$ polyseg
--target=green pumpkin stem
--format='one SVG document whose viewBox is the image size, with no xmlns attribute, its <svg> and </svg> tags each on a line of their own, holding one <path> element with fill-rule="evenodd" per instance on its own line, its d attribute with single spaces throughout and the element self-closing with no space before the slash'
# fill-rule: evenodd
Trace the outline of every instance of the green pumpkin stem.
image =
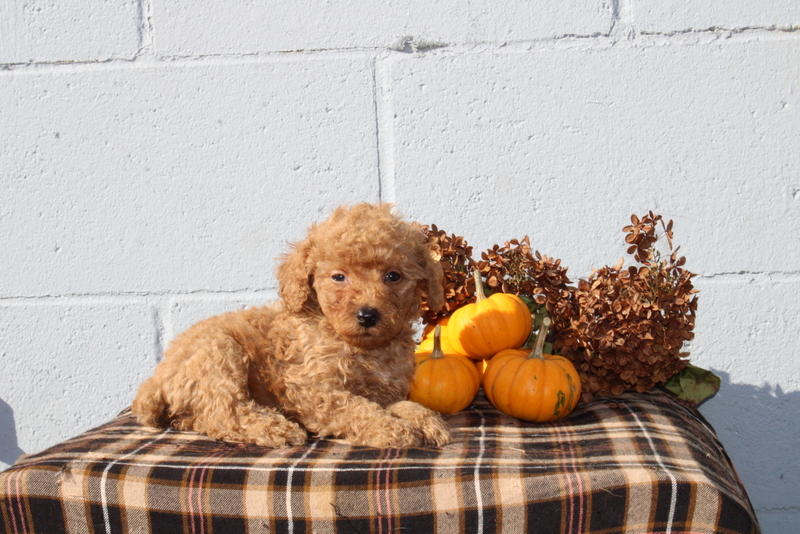
<svg viewBox="0 0 800 534">
<path fill-rule="evenodd" d="M 548 330 L 550 325 L 552 321 L 549 317 L 544 317 L 536 338 L 535 344 L 533 349 L 531 352 L 529 357 L 535 357 L 543 360 L 543 349 Z"/>
<path fill-rule="evenodd" d="M 473 271 L 473 275 L 475 288 L 476 302 L 486 299 L 486 296 L 480 271 L 476 266 Z"/>
</svg>

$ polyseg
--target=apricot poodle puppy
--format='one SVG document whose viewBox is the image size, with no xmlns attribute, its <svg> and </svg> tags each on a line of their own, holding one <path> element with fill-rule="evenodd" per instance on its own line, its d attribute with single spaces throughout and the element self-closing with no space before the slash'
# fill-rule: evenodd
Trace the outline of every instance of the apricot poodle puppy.
<svg viewBox="0 0 800 534">
<path fill-rule="evenodd" d="M 389 205 L 360 205 L 338 208 L 326 222 L 311 227 L 305 240 L 293 245 L 291 253 L 283 257 L 278 269 L 280 300 L 270 306 L 228 313 L 202 321 L 175 338 L 152 376 L 141 385 L 131 408 L 142 425 L 198 431 L 216 439 L 274 447 L 302 444 L 309 433 L 340 438 L 354 444 L 378 447 L 442 446 L 451 440 L 447 425 L 437 413 L 406 399 L 415 366 L 412 323 L 421 315 L 423 303 L 436 310 L 443 304 L 441 265 L 430 254 L 424 233 L 393 214 Z"/>
</svg>

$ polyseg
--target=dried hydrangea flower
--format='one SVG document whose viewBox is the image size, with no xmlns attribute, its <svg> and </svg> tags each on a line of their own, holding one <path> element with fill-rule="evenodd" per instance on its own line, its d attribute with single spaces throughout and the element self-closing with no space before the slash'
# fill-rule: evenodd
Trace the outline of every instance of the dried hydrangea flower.
<svg viewBox="0 0 800 534">
<path fill-rule="evenodd" d="M 421 226 L 421 230 L 427 235 L 429 245 L 442 266 L 444 273 L 444 290 L 445 302 L 443 308 L 437 312 L 427 310 L 422 318 L 424 324 L 431 324 L 442 318 L 450 315 L 457 309 L 476 300 L 473 278 L 473 269 L 472 248 L 463 237 L 452 234 L 448 235 L 444 230 L 440 230 L 435 224 L 428 226 Z"/>
<path fill-rule="evenodd" d="M 631 224 L 624 228 L 629 252 L 640 265 L 622 269 L 622 261 L 615 266 L 595 270 L 586 280 L 580 280 L 567 301 L 552 310 L 557 337 L 553 345 L 576 364 L 585 387 L 584 401 L 595 395 L 603 396 L 616 395 L 627 389 L 643 392 L 655 387 L 686 367 L 688 353 L 682 350 L 685 342 L 692 339 L 697 305 L 696 292 L 692 283 L 694 274 L 684 269 L 685 258 L 677 256 L 677 248 L 672 248 L 672 220 L 665 224 L 660 216 L 651 212 L 641 218 L 632 215 Z M 656 234 L 659 224 L 667 240 L 670 253 L 665 258 L 655 246 L 659 238 Z"/>
<path fill-rule="evenodd" d="M 605 396 L 617 395 L 629 389 L 647 391 L 686 367 L 688 353 L 682 351 L 684 343 L 693 337 L 697 300 L 692 282 L 693 274 L 683 268 L 685 261 L 672 246 L 672 220 L 665 224 L 661 216 L 650 213 L 640 218 L 635 215 L 624 229 L 628 251 L 639 265 L 623 269 L 623 262 L 596 270 L 586 279 L 581 279 L 573 287 L 559 261 L 532 251 L 529 238 L 508 241 L 502 246 L 496 245 L 483 254 L 479 267 L 489 286 L 494 290 L 528 296 L 537 304 L 544 307 L 552 322 L 552 342 L 555 350 L 572 360 L 581 375 L 584 400 L 590 400 L 594 395 Z M 664 257 L 656 247 L 659 225 L 671 252 Z"/>
</svg>

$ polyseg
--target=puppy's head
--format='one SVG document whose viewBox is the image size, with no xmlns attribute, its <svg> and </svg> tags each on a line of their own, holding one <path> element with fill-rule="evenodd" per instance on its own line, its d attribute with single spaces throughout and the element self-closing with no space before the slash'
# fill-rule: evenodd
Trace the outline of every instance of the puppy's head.
<svg viewBox="0 0 800 534">
<path fill-rule="evenodd" d="M 437 310 L 443 305 L 442 270 L 438 262 L 432 257 L 423 233 L 392 213 L 390 205 L 361 204 L 351 207 L 339 207 L 325 223 L 312 226 L 306 239 L 293 245 L 291 253 L 285 256 L 278 268 L 279 292 L 287 310 L 292 313 L 324 316 L 339 336 L 350 344 L 363 349 L 375 348 L 387 344 L 420 315 L 422 302 L 426 301 L 429 308 Z"/>
</svg>

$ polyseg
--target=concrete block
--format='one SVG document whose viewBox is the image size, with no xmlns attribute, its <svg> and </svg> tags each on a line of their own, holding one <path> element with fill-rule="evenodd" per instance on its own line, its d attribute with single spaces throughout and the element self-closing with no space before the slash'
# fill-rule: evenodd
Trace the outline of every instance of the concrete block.
<svg viewBox="0 0 800 534">
<path fill-rule="evenodd" d="M 628 5 L 629 15 L 627 22 L 640 31 L 650 33 L 666 33 L 707 30 L 711 29 L 722 30 L 737 30 L 757 28 L 772 28 L 787 29 L 800 27 L 800 3 L 794 0 L 768 0 L 759 2 L 717 0 L 697 1 L 661 0 L 637 0 Z"/>
<path fill-rule="evenodd" d="M 288 242 L 303 237 L 306 227 L 341 203 L 380 198 L 372 65 L 362 56 L 229 64 L 225 63 L 168 64 L 144 68 L 73 69 L 0 73 L 0 102 L 4 102 L 0 133 L 0 171 L 4 183 L 0 248 L 5 251 L 4 276 L 0 278 L 0 296 L 13 296 L 214 290 L 255 290 L 274 287 L 274 260 Z"/>
<path fill-rule="evenodd" d="M 0 2 L 0 64 L 39 62 L 73 62 L 104 61 L 112 59 L 133 59 L 140 48 L 140 2 L 132 0 L 86 0 L 79 2 L 64 0 L 47 1 L 37 0 L 25 2 L 11 0 Z"/>
<path fill-rule="evenodd" d="M 250 307 L 258 307 L 266 305 L 277 299 L 277 292 L 273 290 L 259 293 L 224 295 L 188 295 L 171 298 L 168 303 L 163 317 L 164 323 L 163 344 L 164 348 L 179 334 L 198 322 L 207 318 L 224 313 L 244 309 Z"/>
<path fill-rule="evenodd" d="M 763 533 L 768 534 L 791 534 L 795 532 L 800 522 L 800 510 L 794 509 L 787 510 L 777 509 L 767 509 L 764 508 L 756 510 L 760 526 Z"/>
<path fill-rule="evenodd" d="M 388 48 L 416 47 L 425 48 L 467 43 L 522 41 L 571 35 L 595 35 L 609 32 L 613 24 L 610 3 L 597 0 L 546 1 L 533 3 L 516 0 L 461 2 L 454 0 L 433 3 L 420 0 L 400 3 L 370 2 L 317 2 L 309 0 L 289 3 L 264 3 L 235 0 L 224 5 L 208 0 L 194 1 L 178 0 L 154 4 L 155 45 L 157 54 L 171 56 L 251 53 L 277 51 Z"/>
<path fill-rule="evenodd" d="M 563 260 L 573 279 L 587 276 L 592 268 L 614 263 L 626 254 L 621 229 L 632 215 L 654 211 L 675 220 L 675 239 L 688 259 L 687 269 L 700 273 L 755 271 L 795 271 L 800 263 L 800 247 L 787 243 L 786 236 L 798 235 L 800 215 L 800 153 L 795 148 L 800 115 L 800 45 L 797 40 L 709 46 L 681 46 L 560 49 L 521 53 L 432 54 L 396 59 L 382 68 L 388 80 L 378 83 L 392 93 L 393 109 L 381 126 L 384 137 L 392 139 L 393 153 L 382 158 L 394 164 L 387 173 L 395 181 L 398 205 L 414 205 L 413 217 L 436 213 L 436 218 L 422 220 L 466 237 L 478 254 L 496 243 L 530 234 L 534 248 Z"/>
<path fill-rule="evenodd" d="M 0 469 L 12 463 L 18 454 L 36 452 L 106 421 L 131 404 L 139 384 L 148 376 L 156 357 L 157 342 L 153 308 L 142 299 L 115 300 L 109 299 L 73 299 L 69 301 L 29 301 L 5 302 L 0 305 L 0 359 L 3 363 L 0 375 L 0 463 Z"/>
<path fill-rule="evenodd" d="M 796 296 L 800 288 L 800 280 L 796 275 L 743 274 L 696 278 L 695 282 L 698 291 L 698 314 L 695 331 L 697 337 L 691 342 L 692 357 L 702 366 L 727 373 L 733 382 L 780 385 L 784 390 L 800 390 L 800 368 L 785 365 L 785 354 L 800 354 L 800 340 L 795 334 L 800 328 L 800 314 L 790 312 L 796 308 Z M 750 347 L 759 354 L 757 358 L 743 347 Z"/>
</svg>

